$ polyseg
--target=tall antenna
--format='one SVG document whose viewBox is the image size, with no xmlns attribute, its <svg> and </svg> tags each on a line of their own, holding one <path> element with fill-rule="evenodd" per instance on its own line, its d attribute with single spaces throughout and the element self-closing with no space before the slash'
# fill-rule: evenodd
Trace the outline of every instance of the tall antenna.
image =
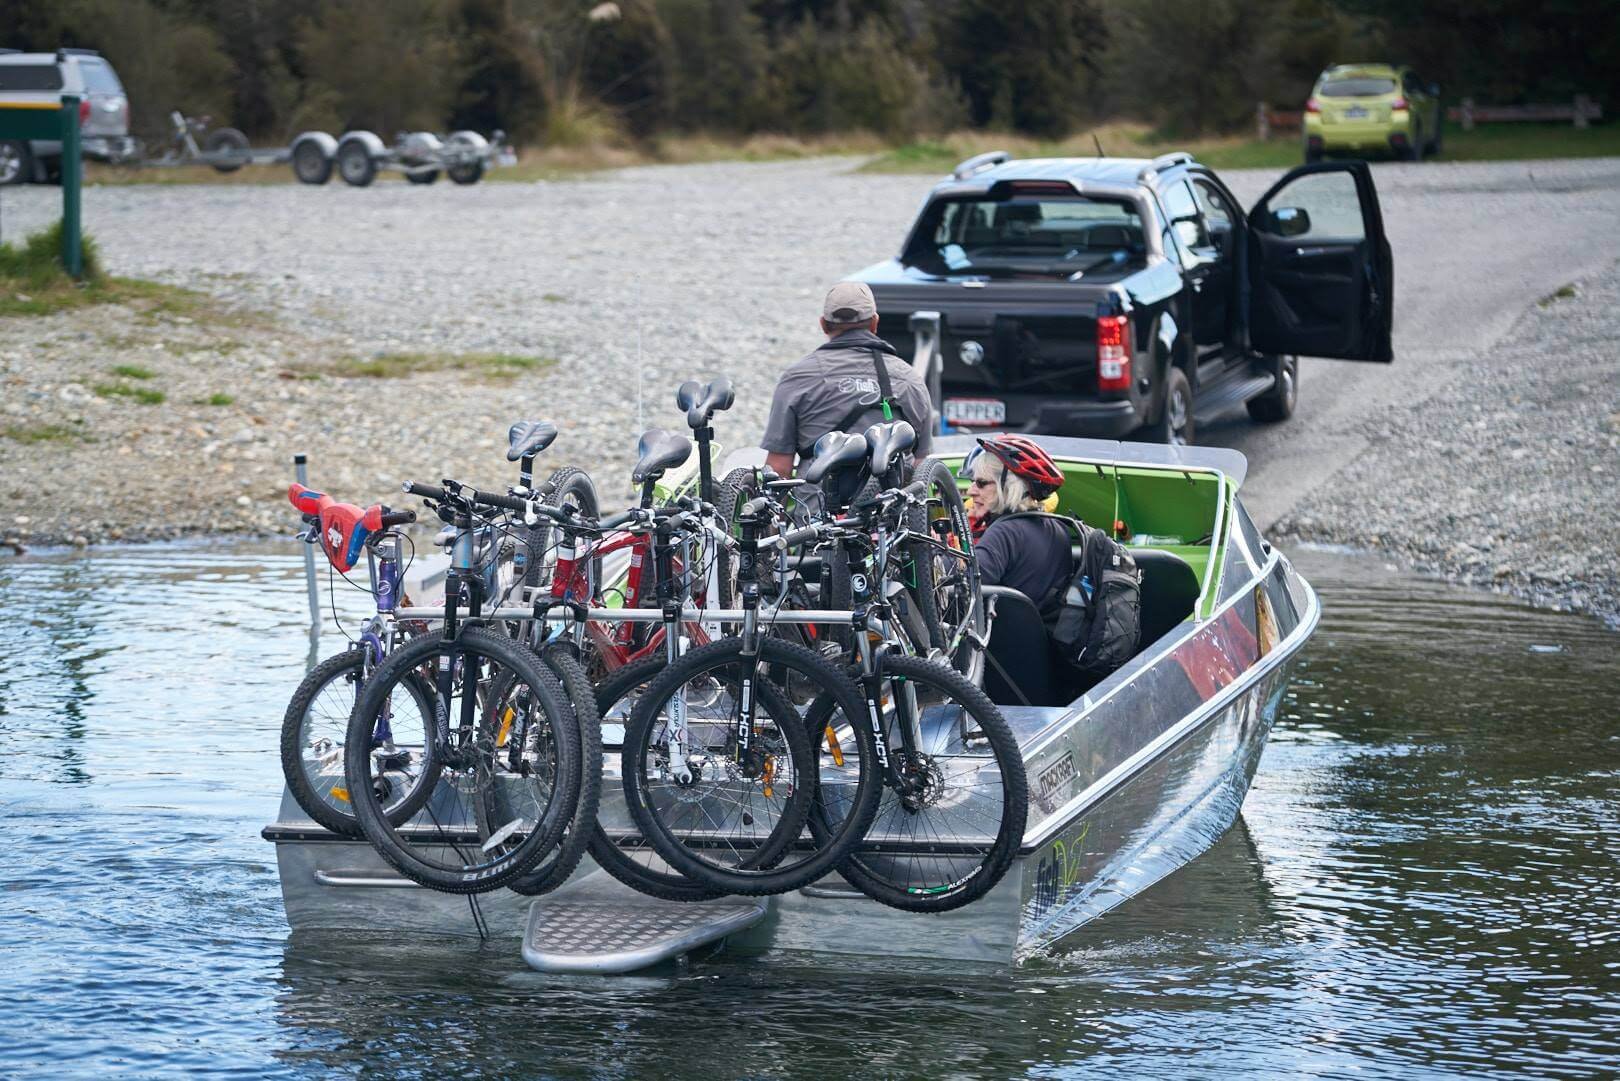
<svg viewBox="0 0 1620 1081">
<path fill-rule="evenodd" d="M 637 435 L 645 430 L 643 385 L 644 381 L 644 369 L 642 355 L 642 318 L 640 276 L 639 269 L 635 276 L 634 295 L 636 334 L 637 405 Z"/>
<path fill-rule="evenodd" d="M 1102 158 L 1106 156 L 1104 152 L 1099 139 L 1095 131 L 1093 130 L 1092 135 L 1096 152 L 1098 158 Z"/>
</svg>

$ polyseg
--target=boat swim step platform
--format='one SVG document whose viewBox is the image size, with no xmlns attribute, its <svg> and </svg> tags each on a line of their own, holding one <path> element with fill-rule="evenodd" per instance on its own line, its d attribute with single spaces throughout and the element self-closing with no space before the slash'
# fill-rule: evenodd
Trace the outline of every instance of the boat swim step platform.
<svg viewBox="0 0 1620 1081">
<path fill-rule="evenodd" d="M 523 958 L 535 970 L 552 973 L 625 973 L 666 961 L 754 925 L 764 917 L 769 907 L 763 899 L 728 898 L 702 903 L 646 902 L 601 900 L 538 899 L 531 906 L 523 943 Z"/>
</svg>

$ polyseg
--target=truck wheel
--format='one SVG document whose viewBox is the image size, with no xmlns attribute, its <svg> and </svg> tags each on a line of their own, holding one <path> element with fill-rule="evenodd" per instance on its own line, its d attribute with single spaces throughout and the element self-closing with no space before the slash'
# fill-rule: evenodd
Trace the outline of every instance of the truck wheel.
<svg viewBox="0 0 1620 1081">
<path fill-rule="evenodd" d="M 377 164 L 364 144 L 358 141 L 353 141 L 340 146 L 337 155 L 337 168 L 344 181 L 353 186 L 362 187 L 370 185 L 377 175 Z"/>
<path fill-rule="evenodd" d="M 1148 441 L 1176 445 L 1192 445 L 1195 439 L 1194 406 L 1194 393 L 1185 372 L 1180 367 L 1171 367 L 1167 375 L 1164 405 L 1159 421 L 1144 428 Z"/>
<path fill-rule="evenodd" d="M 1323 157 L 1323 152 L 1319 149 L 1314 148 L 1307 146 L 1304 151 L 1303 159 L 1305 164 L 1311 164 L 1321 161 Z"/>
<path fill-rule="evenodd" d="M 229 127 L 212 131 L 206 138 L 203 145 L 204 154 L 217 155 L 221 160 L 209 162 L 218 173 L 231 173 L 252 162 L 248 139 L 243 132 Z"/>
<path fill-rule="evenodd" d="M 292 168 L 298 180 L 304 184 L 323 185 L 329 181 L 334 167 L 333 160 L 314 139 L 307 139 L 298 143 L 294 148 L 292 154 Z"/>
<path fill-rule="evenodd" d="M 1281 362 L 1274 386 L 1265 393 L 1246 402 L 1247 411 L 1253 420 L 1268 423 L 1282 422 L 1292 416 L 1297 402 L 1298 386 L 1298 357 L 1284 357 Z"/>
<path fill-rule="evenodd" d="M 414 172 L 408 172 L 404 175 L 409 183 L 420 185 L 429 185 L 434 183 L 439 177 L 439 170 L 432 170 L 418 173 Z"/>
<path fill-rule="evenodd" d="M 24 141 L 0 141 L 0 186 L 16 185 L 28 182 L 32 178 L 33 166 L 32 157 L 28 143 Z"/>
</svg>

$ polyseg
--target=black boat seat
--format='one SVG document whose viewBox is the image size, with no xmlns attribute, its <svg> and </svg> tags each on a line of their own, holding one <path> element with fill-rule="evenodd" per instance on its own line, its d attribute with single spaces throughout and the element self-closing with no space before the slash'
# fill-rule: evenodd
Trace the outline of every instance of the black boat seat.
<svg viewBox="0 0 1620 1081">
<path fill-rule="evenodd" d="M 734 404 L 735 394 L 731 379 L 721 376 L 706 384 L 700 384 L 695 380 L 685 381 L 676 391 L 676 406 L 686 412 L 688 426 L 694 430 L 708 425 L 715 412 L 728 410 Z"/>
<path fill-rule="evenodd" d="M 535 456 L 547 449 L 558 435 L 558 428 L 554 423 L 544 420 L 514 422 L 509 431 L 509 448 L 507 454 L 508 461 L 517 461 L 523 458 Z"/>
<path fill-rule="evenodd" d="M 1140 650 L 1149 646 L 1193 614 L 1200 594 L 1200 585 L 1197 574 L 1185 560 L 1173 553 L 1151 548 L 1129 548 L 1130 553 L 1142 572 L 1140 617 L 1141 623 Z M 1079 546 L 1072 546 L 1071 551 L 1077 565 L 1082 553 Z"/>
<path fill-rule="evenodd" d="M 982 689 L 998 705 L 1058 706 L 1067 702 L 1055 678 L 1047 629 L 1037 607 L 1027 595 L 1009 586 L 983 586 L 983 594 L 993 613 Z"/>
<path fill-rule="evenodd" d="M 813 459 L 803 473 L 804 480 L 811 484 L 819 484 L 828 474 L 844 472 L 865 462 L 869 452 L 869 446 L 866 436 L 862 434 L 833 431 L 823 435 L 816 442 L 813 449 Z"/>
<path fill-rule="evenodd" d="M 916 443 L 916 431 L 910 423 L 903 420 L 875 424 L 866 430 L 865 435 L 870 451 L 871 468 L 874 475 L 881 477 L 889 473 L 895 466 L 900 455 L 910 452 Z"/>
<path fill-rule="evenodd" d="M 640 484 L 657 480 L 667 469 L 685 463 L 692 451 L 692 441 L 684 436 L 659 428 L 647 430 L 642 436 L 637 448 L 638 458 L 632 473 L 633 483 Z"/>
</svg>

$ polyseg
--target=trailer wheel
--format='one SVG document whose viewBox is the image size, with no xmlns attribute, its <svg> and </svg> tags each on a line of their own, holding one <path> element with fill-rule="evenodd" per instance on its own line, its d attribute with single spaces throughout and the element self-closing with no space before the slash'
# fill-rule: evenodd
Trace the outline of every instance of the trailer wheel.
<svg viewBox="0 0 1620 1081">
<path fill-rule="evenodd" d="M 302 183 L 314 185 L 323 185 L 329 181 L 334 167 L 333 159 L 315 139 L 304 139 L 295 144 L 292 153 L 292 167 L 296 177 Z"/>
<path fill-rule="evenodd" d="M 419 173 L 413 172 L 404 173 L 407 181 L 413 184 L 424 185 L 434 184 L 439 176 L 439 169 Z"/>
<path fill-rule="evenodd" d="M 337 155 L 337 168 L 343 179 L 352 186 L 363 187 L 370 185 L 376 177 L 378 168 L 367 147 L 361 142 L 357 140 L 340 145 Z"/>
<path fill-rule="evenodd" d="M 227 127 L 211 131 L 204 141 L 203 150 L 206 155 L 216 155 L 222 159 L 210 162 L 213 168 L 222 174 L 236 171 L 244 165 L 251 163 L 251 153 L 248 140 L 244 133 L 236 129 Z"/>
<path fill-rule="evenodd" d="M 483 176 L 485 167 L 482 160 L 450 167 L 446 173 L 452 181 L 459 185 L 467 185 L 476 184 Z"/>
<path fill-rule="evenodd" d="M 477 151 L 480 155 L 470 160 L 447 168 L 447 174 L 453 182 L 459 185 L 467 185 L 476 184 L 485 173 L 485 162 L 481 153 L 488 147 L 486 142 L 478 133 L 457 131 L 448 137 L 446 143 L 453 153 L 458 149 L 464 152 Z"/>
</svg>

